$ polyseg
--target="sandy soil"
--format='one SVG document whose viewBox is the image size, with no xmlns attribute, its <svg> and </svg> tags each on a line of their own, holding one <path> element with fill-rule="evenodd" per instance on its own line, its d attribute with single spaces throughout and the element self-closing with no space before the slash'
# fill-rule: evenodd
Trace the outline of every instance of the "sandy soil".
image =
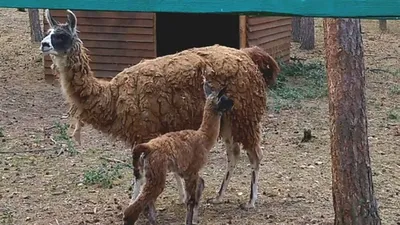
<svg viewBox="0 0 400 225">
<path fill-rule="evenodd" d="M 122 210 L 129 201 L 129 190 L 131 175 L 130 168 L 122 168 L 112 188 L 103 188 L 97 185 L 83 185 L 85 171 L 97 169 L 104 161 L 110 167 L 117 167 L 118 162 L 108 162 L 100 158 L 111 158 L 129 162 L 129 150 L 119 142 L 113 142 L 90 127 L 83 127 L 82 146 L 77 146 L 78 155 L 63 154 L 59 156 L 53 151 L 18 153 L 26 150 L 51 149 L 60 144 L 52 141 L 57 135 L 57 128 L 50 129 L 56 122 L 69 123 L 61 117 L 68 110 L 58 86 L 43 82 L 42 61 L 37 44 L 31 44 L 30 39 L 27 13 L 18 12 L 14 9 L 0 9 L 0 68 L 0 130 L 4 137 L 0 137 L 0 152 L 14 152 L 0 155 L 0 224 L 66 225 L 71 224 L 121 224 Z M 246 201 L 249 192 L 250 172 L 247 157 L 243 154 L 227 193 L 224 203 L 216 205 L 204 203 L 201 208 L 202 224 L 214 225 L 219 224 L 331 224 L 333 216 L 331 193 L 331 185 L 328 110 L 327 99 L 303 101 L 301 109 L 284 110 L 279 114 L 269 112 L 263 125 L 263 138 L 264 159 L 262 165 L 257 209 L 245 211 L 238 208 L 239 203 Z M 400 166 L 399 156 L 400 142 L 399 129 L 400 105 L 399 85 L 400 77 L 399 49 L 400 22 L 392 21 L 388 23 L 390 33 L 384 34 L 379 33 L 377 21 L 363 21 L 363 27 L 367 70 L 369 134 L 375 192 L 379 202 L 382 224 L 400 224 Z M 186 208 L 176 203 L 178 197 L 174 180 L 170 179 L 166 189 L 158 201 L 159 221 L 163 224 L 182 224 Z M 218 189 L 225 170 L 225 152 L 220 143 L 212 152 L 209 164 L 204 172 L 206 186 L 204 198 L 212 197 Z M 292 48 L 292 56 L 307 59 L 324 57 L 321 19 L 317 21 L 317 45 L 314 51 L 300 51 L 295 43 Z M 310 128 L 317 138 L 309 143 L 300 143 L 303 128 Z"/>
</svg>

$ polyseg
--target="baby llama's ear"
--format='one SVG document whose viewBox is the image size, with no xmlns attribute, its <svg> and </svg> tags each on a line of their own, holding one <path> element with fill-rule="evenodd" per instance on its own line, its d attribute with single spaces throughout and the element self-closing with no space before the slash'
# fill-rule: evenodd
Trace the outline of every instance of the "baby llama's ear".
<svg viewBox="0 0 400 225">
<path fill-rule="evenodd" d="M 74 34 L 76 31 L 77 19 L 75 15 L 71 10 L 67 10 L 67 14 L 68 24 L 71 29 L 71 30 Z"/>
<path fill-rule="evenodd" d="M 45 11 L 45 15 L 46 19 L 50 26 L 52 28 L 58 25 L 59 24 L 51 15 L 49 9 L 46 9 Z"/>
<path fill-rule="evenodd" d="M 203 88 L 203 90 L 205 94 L 206 98 L 210 95 L 212 94 L 212 89 L 209 83 L 210 82 L 204 81 Z"/>
</svg>

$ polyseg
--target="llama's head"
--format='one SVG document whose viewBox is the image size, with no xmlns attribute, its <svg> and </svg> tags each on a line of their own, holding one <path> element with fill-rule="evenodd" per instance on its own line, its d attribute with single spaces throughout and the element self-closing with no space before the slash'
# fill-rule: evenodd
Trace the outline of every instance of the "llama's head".
<svg viewBox="0 0 400 225">
<path fill-rule="evenodd" d="M 40 49 L 43 54 L 49 54 L 57 56 L 63 56 L 67 54 L 74 45 L 74 42 L 79 41 L 77 34 L 76 27 L 77 23 L 77 19 L 75 15 L 71 10 L 67 10 L 67 23 L 60 23 L 51 16 L 50 12 L 47 8 L 45 11 L 45 16 L 50 26 L 47 36 L 42 39 Z"/>
<path fill-rule="evenodd" d="M 222 114 L 223 113 L 232 109 L 233 105 L 233 100 L 226 96 L 226 87 L 225 87 L 218 91 L 213 91 L 211 86 L 209 82 L 208 82 L 204 79 L 203 89 L 206 96 L 206 101 L 205 105 L 210 107 L 217 112 Z"/>
</svg>

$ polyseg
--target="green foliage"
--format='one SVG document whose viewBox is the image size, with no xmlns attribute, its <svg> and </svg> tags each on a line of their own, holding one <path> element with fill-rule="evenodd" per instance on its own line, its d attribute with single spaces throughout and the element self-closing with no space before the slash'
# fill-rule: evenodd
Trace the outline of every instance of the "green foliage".
<svg viewBox="0 0 400 225">
<path fill-rule="evenodd" d="M 55 141 L 61 145 L 60 147 L 62 147 L 64 146 L 66 151 L 71 155 L 75 155 L 79 153 L 78 152 L 75 148 L 74 142 L 73 141 L 68 134 L 68 131 L 69 125 L 65 123 L 63 124 L 56 122 L 55 127 L 57 128 L 58 132 L 58 133 L 55 137 Z"/>
<path fill-rule="evenodd" d="M 400 119 L 400 114 L 398 110 L 397 109 L 397 108 L 393 109 L 388 112 L 388 119 L 390 120 L 394 120 L 399 121 Z"/>
<path fill-rule="evenodd" d="M 281 71 L 278 77 L 276 85 L 269 91 L 274 101 L 273 107 L 276 112 L 285 109 L 296 108 L 301 106 L 301 100 L 316 99 L 327 96 L 328 91 L 327 88 L 325 66 L 321 62 L 315 61 L 311 61 L 306 63 L 298 61 L 288 64 L 280 63 Z"/>
<path fill-rule="evenodd" d="M 400 95 L 400 85 L 396 84 L 396 85 L 391 86 L 389 90 L 390 92 L 390 94 L 396 95 Z"/>
<path fill-rule="evenodd" d="M 85 172 L 83 176 L 83 183 L 86 185 L 99 185 L 104 188 L 112 188 L 114 180 L 123 178 L 122 177 L 121 170 L 128 167 L 130 165 L 121 163 L 117 163 L 113 165 L 109 164 L 103 162 L 100 166 L 91 169 L 86 171 Z"/>
<path fill-rule="evenodd" d="M 13 224 L 14 220 L 14 216 L 12 211 L 6 208 L 2 210 L 0 216 L 0 224 L 9 225 Z"/>
</svg>

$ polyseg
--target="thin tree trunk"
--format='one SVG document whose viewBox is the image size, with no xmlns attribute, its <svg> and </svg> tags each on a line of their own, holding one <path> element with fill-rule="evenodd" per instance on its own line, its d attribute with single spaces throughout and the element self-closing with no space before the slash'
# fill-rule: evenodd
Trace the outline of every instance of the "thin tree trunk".
<svg viewBox="0 0 400 225">
<path fill-rule="evenodd" d="M 300 49 L 307 50 L 309 50 L 314 49 L 315 45 L 315 35 L 314 22 L 314 18 L 312 17 L 301 17 L 300 26 Z"/>
<path fill-rule="evenodd" d="M 379 27 L 382 32 L 388 31 L 387 30 L 387 20 L 379 20 Z"/>
<path fill-rule="evenodd" d="M 326 62 L 328 74 L 329 98 L 330 127 L 331 135 L 332 181 L 333 202 L 335 214 L 335 225 L 380 225 L 381 223 L 374 195 L 368 141 L 365 90 L 365 72 L 360 19 L 324 19 L 324 34 L 326 54 Z"/>
<path fill-rule="evenodd" d="M 30 23 L 31 37 L 31 41 L 34 42 L 40 42 L 42 39 L 42 31 L 39 16 L 39 10 L 37 9 L 28 9 L 29 19 Z"/>
<path fill-rule="evenodd" d="M 295 42 L 300 42 L 300 25 L 301 17 L 292 17 L 292 40 Z"/>
</svg>

